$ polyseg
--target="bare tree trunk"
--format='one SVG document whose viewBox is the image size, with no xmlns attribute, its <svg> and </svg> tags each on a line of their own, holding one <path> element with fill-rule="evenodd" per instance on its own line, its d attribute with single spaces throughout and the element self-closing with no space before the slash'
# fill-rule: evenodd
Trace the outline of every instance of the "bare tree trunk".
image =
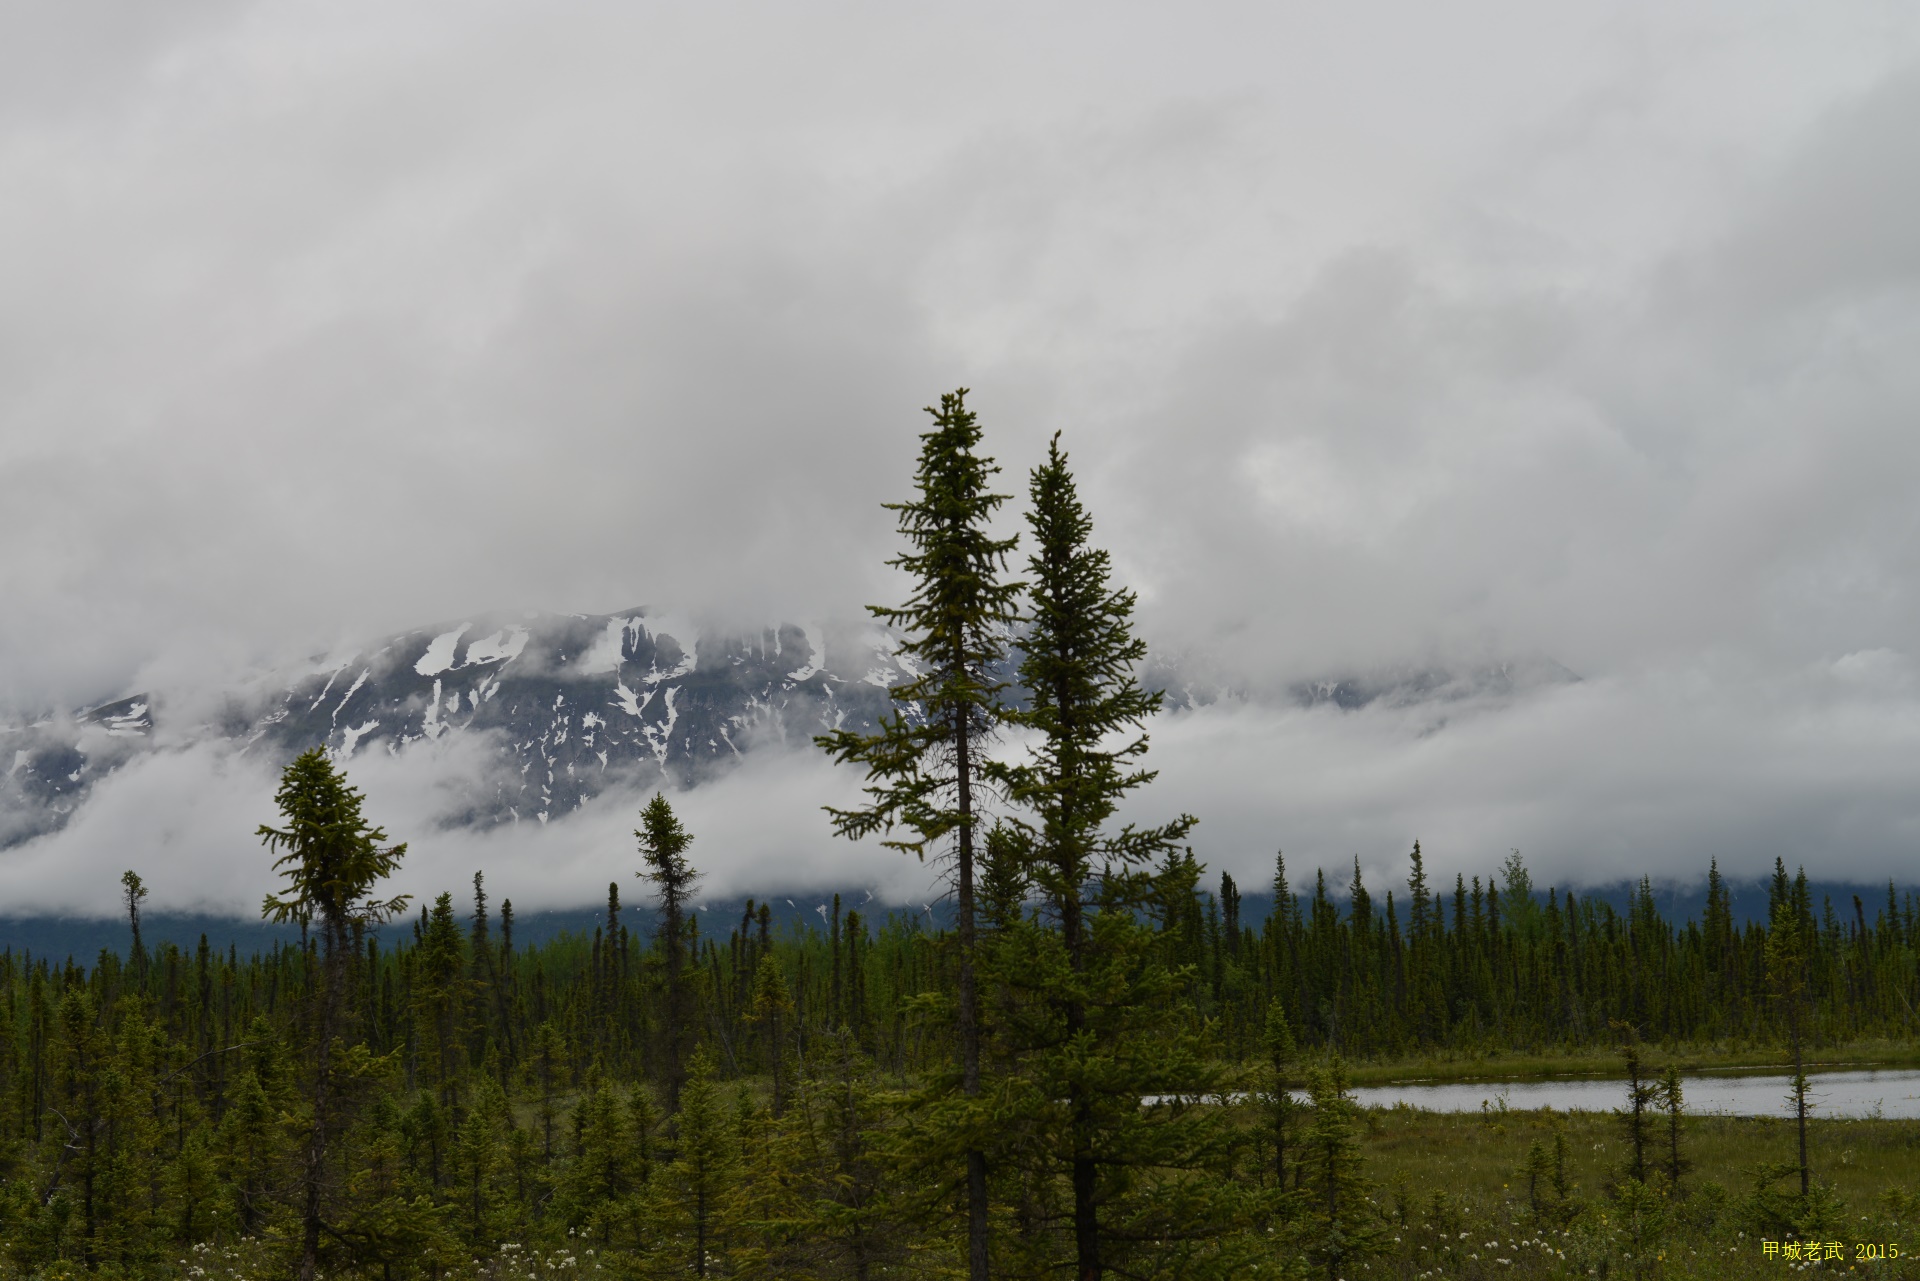
<svg viewBox="0 0 1920 1281">
<path fill-rule="evenodd" d="M 315 1002 L 316 1012 L 313 1029 L 316 1044 L 313 1109 L 302 1172 L 302 1247 L 298 1274 L 301 1281 L 312 1281 L 317 1272 L 321 1217 L 321 1196 L 331 1108 L 330 1072 L 331 1044 L 337 1016 L 338 970 L 343 959 L 341 922 L 326 920 L 322 940 L 326 951 L 320 969 L 321 990 Z"/>
<path fill-rule="evenodd" d="M 1636 1048 L 1630 1045 L 1627 1055 L 1630 1087 L 1630 1135 L 1632 1143 L 1632 1178 L 1644 1183 L 1646 1177 L 1644 1152 L 1646 1091 L 1642 1081 L 1641 1062 Z"/>
<path fill-rule="evenodd" d="M 1084 1084 L 1076 1081 L 1069 1088 L 1073 1148 L 1071 1178 L 1074 1200 L 1073 1219 L 1077 1272 L 1080 1281 L 1098 1281 L 1103 1276 L 1097 1205 L 1097 1164 L 1091 1149 L 1092 1105 Z M 1059 870 L 1068 889 L 1061 897 L 1062 935 L 1076 985 L 1085 972 L 1084 921 L 1077 873 L 1077 861 L 1069 848 Z M 1086 1011 L 1077 989 L 1064 1010 L 1068 1039 L 1076 1038 L 1086 1027 Z"/>
<path fill-rule="evenodd" d="M 975 943 L 971 757 L 966 708 L 961 707 L 955 733 L 958 794 L 960 817 L 958 860 L 958 930 L 960 949 L 958 972 L 958 1013 L 961 1035 L 963 1091 L 969 1099 L 980 1095 L 980 1044 L 975 981 Z M 987 1167 L 985 1152 L 973 1148 L 967 1152 L 968 1265 L 970 1281 L 989 1281 Z"/>
<path fill-rule="evenodd" d="M 1798 1159 L 1801 1196 L 1803 1200 L 1810 1194 L 1810 1174 L 1807 1143 L 1807 1098 L 1809 1082 L 1804 1070 L 1800 1022 L 1797 1014 L 1792 1023 L 1794 1062 L 1793 1094 L 1798 1135 Z"/>
<path fill-rule="evenodd" d="M 1074 1226 L 1078 1273 L 1082 1281 L 1098 1281 L 1103 1276 L 1096 1200 L 1097 1170 L 1095 1159 L 1083 1147 L 1085 1132 L 1091 1128 L 1089 1112 L 1083 1100 L 1076 1105 L 1074 1116 L 1077 1150 L 1073 1158 L 1072 1179 L 1074 1198 Z"/>
</svg>

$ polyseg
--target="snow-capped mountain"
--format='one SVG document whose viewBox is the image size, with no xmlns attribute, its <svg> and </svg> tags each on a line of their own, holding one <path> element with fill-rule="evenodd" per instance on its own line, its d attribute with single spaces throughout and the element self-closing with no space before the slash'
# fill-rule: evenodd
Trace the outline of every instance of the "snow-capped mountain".
<svg viewBox="0 0 1920 1281">
<path fill-rule="evenodd" d="M 421 744 L 476 745 L 477 774 L 452 822 L 481 825 L 558 819 L 607 789 L 694 784 L 749 752 L 772 745 L 807 746 L 814 735 L 839 726 L 869 731 L 890 704 L 889 689 L 912 675 L 894 637 L 878 627 L 778 623 L 755 630 L 712 630 L 663 611 L 640 608 L 609 615 L 485 615 L 402 633 L 349 655 L 336 655 L 250 682 L 210 724 L 171 724 L 165 702 L 139 694 L 62 717 L 0 727 L 0 849 L 62 827 L 97 781 L 146 750 L 213 740 L 278 763 L 320 746 L 345 765 L 370 753 L 401 753 Z M 1296 683 L 1279 701 L 1347 710 L 1504 699 L 1579 678 L 1548 659 L 1447 670 L 1430 667 Z M 1166 690 L 1169 711 L 1243 696 L 1188 677 L 1179 662 L 1156 656 L 1142 674 L 1147 686 Z"/>
<path fill-rule="evenodd" d="M 0 849 L 64 825 L 94 782 L 148 747 L 153 724 L 149 699 L 142 695 L 83 711 L 67 719 L 49 717 L 19 725 L 0 725 L 0 762 L 8 766 L 0 779 Z"/>
<path fill-rule="evenodd" d="M 706 634 L 686 619 L 635 610 L 613 615 L 489 617 L 410 632 L 376 649 L 326 663 L 293 686 L 251 728 L 249 739 L 287 755 L 322 744 L 343 762 L 360 752 L 399 752 L 411 744 L 455 734 L 488 734 L 511 767 L 491 786 L 492 798 L 469 817 L 475 821 L 549 820 L 582 804 L 614 781 L 686 784 L 763 743 L 807 744 L 814 734 L 844 725 L 869 727 L 888 704 L 887 688 L 908 677 L 890 637 L 878 630 L 845 637 L 830 658 L 826 634 L 817 625 L 777 624 L 752 633 Z"/>
<path fill-rule="evenodd" d="M 783 622 L 754 632 L 710 633 L 683 618 L 637 609 L 605 616 L 520 614 L 483 617 L 411 631 L 347 656 L 334 656 L 266 683 L 261 693 L 234 699 L 220 722 L 189 730 L 189 738 L 218 737 L 279 760 L 320 745 L 341 762 L 455 736 L 483 736 L 499 768 L 490 770 L 465 821 L 484 824 L 558 818 L 611 785 L 688 784 L 756 747 L 774 743 L 805 745 L 815 734 L 841 726 L 870 728 L 889 703 L 888 688 L 910 674 L 891 637 L 879 629 L 831 629 Z M 0 846 L 61 827 L 93 782 L 151 744 L 155 717 L 167 714 L 143 695 L 0 733 L 0 752 L 11 748 L 11 769 L 0 783 Z"/>
</svg>

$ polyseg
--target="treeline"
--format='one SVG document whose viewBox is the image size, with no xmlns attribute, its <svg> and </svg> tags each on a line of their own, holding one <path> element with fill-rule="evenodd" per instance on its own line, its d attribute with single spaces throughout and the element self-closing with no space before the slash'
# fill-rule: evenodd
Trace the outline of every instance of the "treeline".
<svg viewBox="0 0 1920 1281">
<path fill-rule="evenodd" d="M 1645 887 L 1627 916 L 1602 900 L 1530 893 L 1521 861 L 1510 856 L 1504 889 L 1462 879 L 1440 913 L 1430 902 L 1403 926 L 1393 893 L 1376 902 L 1357 881 L 1350 904 L 1331 898 L 1319 874 L 1314 895 L 1292 896 L 1257 926 L 1237 922 L 1237 884 L 1224 874 L 1215 893 L 1198 889 L 1199 866 L 1182 861 L 1163 882 L 1169 900 L 1154 926 L 1165 959 L 1186 974 L 1181 1000 L 1189 1020 L 1212 1027 L 1220 1056 L 1237 1064 L 1259 1059 L 1270 1006 L 1284 1012 L 1302 1049 L 1330 1048 L 1360 1058 L 1441 1050 L 1518 1052 L 1613 1047 L 1624 1023 L 1652 1042 L 1786 1045 L 1787 1033 L 1766 968 L 1767 924 L 1665 920 Z M 351 1035 L 394 1062 L 400 1089 L 459 1097 L 478 1073 L 518 1088 L 543 1052 L 560 1090 L 576 1089 L 590 1070 L 623 1081 L 655 1081 L 663 1070 L 664 966 L 662 936 L 629 927 L 617 883 L 609 885 L 605 923 L 589 936 L 568 933 L 530 950 L 514 943 L 512 902 L 492 907 L 481 873 L 458 906 L 451 893 L 362 941 Z M 946 1029 L 925 1017 L 928 1000 L 952 996 L 951 931 L 927 929 L 920 915 L 891 912 L 879 921 L 842 907 L 835 894 L 829 924 L 773 923 L 770 907 L 749 900 L 741 919 L 710 923 L 685 917 L 692 1033 L 725 1077 L 771 1077 L 776 1056 L 766 1003 L 775 1000 L 784 1052 L 800 1064 L 843 1033 L 860 1053 L 894 1076 L 911 1076 L 951 1056 Z M 102 951 L 92 967 L 0 951 L 0 1123 L 10 1135 L 39 1130 L 67 997 L 86 1000 L 97 1023 L 112 1024 L 135 1008 L 167 1043 L 205 1057 L 192 1074 L 216 1112 L 241 1062 L 249 1028 L 292 1048 L 314 981 L 317 940 L 252 955 L 140 943 L 136 917 L 128 952 Z M 1811 906 L 1804 876 L 1775 870 L 1775 908 L 1799 915 L 1809 938 L 1810 1027 L 1816 1044 L 1920 1035 L 1920 897 L 1890 888 L 1872 917 Z M 1714 868 L 1710 902 L 1725 907 Z M 772 999 L 767 959 L 784 995 Z"/>
<path fill-rule="evenodd" d="M 1275 874 L 1276 910 L 1256 929 L 1238 923 L 1238 887 L 1223 874 L 1217 899 L 1185 905 L 1186 958 L 1209 976 L 1201 1007 L 1222 1021 L 1233 1053 L 1245 1053 L 1271 1002 L 1278 1002 L 1306 1040 L 1356 1054 L 1400 1054 L 1426 1049 L 1537 1049 L 1607 1044 L 1623 1023 L 1656 1040 L 1786 1043 L 1767 966 L 1768 922 L 1735 924 L 1717 864 L 1710 866 L 1704 920 L 1664 920 L 1644 879 L 1624 914 L 1603 899 L 1550 889 L 1541 896 L 1517 852 L 1487 881 L 1459 876 L 1445 895 L 1430 888 L 1416 842 L 1404 895 L 1374 899 L 1355 865 L 1347 911 L 1330 898 L 1321 871 L 1309 896 L 1288 893 L 1283 859 Z M 1815 907 L 1804 870 L 1790 877 L 1778 859 L 1769 888 L 1769 923 L 1790 920 L 1805 947 L 1812 1036 L 1830 1042 L 1877 1036 L 1911 1037 L 1920 1023 L 1920 901 L 1889 883 L 1885 899 L 1869 908 L 1856 895 L 1843 913 L 1826 897 Z"/>
<path fill-rule="evenodd" d="M 1520 1052 L 1611 1047 L 1627 1023 L 1651 1041 L 1786 1044 L 1766 966 L 1767 923 L 1731 924 L 1717 867 L 1711 868 L 1707 920 L 1665 920 L 1644 884 L 1626 915 L 1601 899 L 1535 892 L 1517 855 L 1504 862 L 1502 888 L 1462 877 L 1445 900 L 1424 896 L 1416 846 L 1412 892 L 1375 900 L 1355 875 L 1350 901 L 1332 898 L 1319 871 L 1312 895 L 1281 894 L 1281 907 L 1254 926 L 1238 921 L 1239 889 L 1229 873 L 1202 891 L 1199 866 L 1182 860 L 1162 884 L 1169 897 L 1155 924 L 1168 962 L 1187 970 L 1192 1019 L 1214 1023 L 1221 1055 L 1237 1063 L 1257 1057 L 1270 1004 L 1284 1011 L 1302 1048 L 1330 1048 L 1361 1058 L 1439 1050 Z M 590 1063 L 623 1080 L 656 1078 L 663 974 L 662 942 L 610 883 L 604 923 L 589 935 L 566 933 L 531 950 L 515 945 L 512 902 L 492 907 L 479 872 L 467 897 L 442 894 L 414 918 L 364 938 L 357 1034 L 381 1054 L 396 1053 L 408 1091 L 483 1069 L 515 1078 L 533 1046 L 562 1044 L 570 1085 Z M 952 994 L 951 931 L 929 929 L 920 914 L 844 911 L 836 893 L 827 924 L 774 923 L 770 906 L 749 900 L 740 920 L 684 919 L 693 1028 L 729 1076 L 770 1073 L 769 1032 L 757 1010 L 762 958 L 771 958 L 792 1005 L 781 1030 L 804 1061 L 809 1044 L 844 1027 L 860 1051 L 894 1074 L 913 1074 L 951 1053 L 942 1029 L 920 1017 L 925 998 Z M 44 1083 L 50 1016 L 68 990 L 84 991 L 101 1012 L 135 996 L 170 1038 L 209 1054 L 255 1023 L 296 1015 L 312 984 L 315 942 L 247 956 L 163 944 L 150 955 L 134 929 L 128 952 L 102 951 L 92 967 L 0 952 L 0 996 L 10 1017 L 0 1033 L 1 1107 L 24 1116 L 16 1071 Z M 1920 897 L 1891 886 L 1870 917 L 1857 897 L 1843 917 L 1828 900 L 1815 911 L 1804 875 L 1773 874 L 1773 914 L 1789 909 L 1805 925 L 1814 1040 L 1829 1043 L 1920 1033 Z M 206 1080 L 224 1080 L 222 1065 L 209 1060 Z"/>
<path fill-rule="evenodd" d="M 292 762 L 275 797 L 282 821 L 259 829 L 281 883 L 262 915 L 300 928 L 300 940 L 250 957 L 142 943 L 142 878 L 124 876 L 130 947 L 89 967 L 0 953 L 0 1274 L 473 1276 L 1042 1277 L 1341 1275 L 1391 1248 L 1382 1204 L 1370 1196 L 1345 1059 L 1425 1049 L 1629 1044 L 1637 1128 L 1655 1094 L 1637 1079 L 1641 1040 L 1736 1037 L 1791 1046 L 1804 1100 L 1803 1049 L 1822 1038 L 1915 1033 L 1915 901 L 1838 913 L 1777 864 L 1769 923 L 1735 930 L 1716 867 L 1704 923 L 1663 921 L 1645 887 L 1624 917 L 1597 899 L 1535 891 L 1517 854 L 1492 879 L 1431 888 L 1416 844 L 1405 899 L 1375 900 L 1355 872 L 1343 912 L 1324 883 L 1297 897 L 1277 862 L 1275 912 L 1253 929 L 1230 876 L 1211 883 L 1190 850 L 1191 815 L 1148 826 L 1116 820 L 1121 799 L 1150 781 L 1143 728 L 1160 704 L 1133 676 L 1144 655 L 1057 441 L 1029 479 L 1027 580 L 1004 577 L 1016 541 L 992 533 L 994 470 L 960 392 L 930 412 L 912 501 L 896 505 L 914 595 L 884 611 L 915 671 L 874 733 L 823 735 L 821 747 L 866 773 L 865 805 L 829 815 L 836 830 L 936 862 L 953 886 L 950 928 L 833 909 L 825 928 L 775 925 L 764 905 L 723 921 L 697 915 L 697 843 L 661 795 L 640 811 L 635 868 L 652 927 L 635 929 L 614 883 L 594 934 L 519 946 L 510 902 L 493 906 L 477 873 L 469 900 L 416 905 L 383 889 L 406 853 L 362 817 L 361 798 L 323 750 Z M 1744 1223 L 1755 1231 L 1811 1230 L 1830 1221 L 1801 1126 L 1799 1160 L 1766 1176 Z M 1661 1184 L 1639 1137 L 1617 1194 L 1641 1208 L 1681 1195 L 1680 1094 L 1672 1088 L 1672 1176 Z M 1528 1212 L 1564 1233 L 1580 1211 L 1564 1191 L 1534 1195 Z M 1564 1185 L 1564 1144 L 1534 1153 L 1530 1187 Z M 1029 749 L 1013 762 L 986 749 L 1016 729 Z M 1020 627 L 1017 705 L 1000 679 Z M 1797 1171 L 1798 1196 L 1765 1190 Z"/>
</svg>

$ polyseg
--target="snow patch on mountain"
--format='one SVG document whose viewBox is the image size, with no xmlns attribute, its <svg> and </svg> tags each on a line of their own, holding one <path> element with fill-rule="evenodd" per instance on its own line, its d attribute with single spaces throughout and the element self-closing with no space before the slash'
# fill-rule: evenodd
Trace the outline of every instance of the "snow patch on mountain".
<svg viewBox="0 0 1920 1281">
<path fill-rule="evenodd" d="M 469 644 L 462 666 L 473 666 L 501 661 L 509 662 L 518 657 L 527 644 L 530 634 L 529 628 L 522 625 L 508 625 L 481 639 Z"/>
<path fill-rule="evenodd" d="M 458 642 L 470 628 L 471 624 L 463 624 L 458 627 L 435 637 L 414 666 L 414 671 L 423 676 L 432 676 L 445 671 L 454 666 Z"/>
<path fill-rule="evenodd" d="M 629 621 L 621 618 L 613 618 L 608 620 L 602 633 L 576 663 L 576 670 L 584 675 L 607 673 L 617 671 L 622 661 Z"/>
<path fill-rule="evenodd" d="M 825 658 L 825 645 L 820 628 L 816 625 L 802 625 L 802 630 L 808 650 L 808 662 L 786 675 L 788 680 L 796 683 L 809 679 L 824 668 Z"/>
<path fill-rule="evenodd" d="M 378 728 L 381 723 L 377 720 L 370 720 L 360 726 L 347 728 L 343 730 L 339 746 L 330 753 L 337 762 L 343 762 L 351 758 L 356 747 L 361 739 Z"/>
</svg>

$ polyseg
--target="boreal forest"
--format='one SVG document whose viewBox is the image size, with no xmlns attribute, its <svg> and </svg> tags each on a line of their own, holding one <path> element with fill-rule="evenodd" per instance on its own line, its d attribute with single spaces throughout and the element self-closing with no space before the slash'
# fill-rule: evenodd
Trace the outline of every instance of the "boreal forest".
<svg viewBox="0 0 1920 1281">
<path fill-rule="evenodd" d="M 1920 1056 L 1920 902 L 1893 884 L 1878 901 L 1816 902 L 1803 872 L 1776 861 L 1766 921 L 1737 921 L 1715 866 L 1703 920 L 1663 918 L 1646 883 L 1624 913 L 1596 894 L 1534 884 L 1521 856 L 1439 885 L 1412 843 L 1401 885 L 1273 862 L 1271 913 L 1243 920 L 1240 885 L 1194 858 L 1189 814 L 1121 821 L 1153 808 L 1148 736 L 1160 699 L 1135 677 L 1146 652 L 1059 442 L 1031 475 L 1017 539 L 964 391 L 932 408 L 909 498 L 895 505 L 908 599 L 876 611 L 916 664 L 874 733 L 826 733 L 816 745 L 865 781 L 864 803 L 820 818 L 845 838 L 884 842 L 940 874 L 951 894 L 939 919 L 834 908 L 819 928 L 753 903 L 727 920 L 697 913 L 703 846 L 661 793 L 637 812 L 631 881 L 608 885 L 602 926 L 527 946 L 481 876 L 425 902 L 392 893 L 407 835 L 374 828 L 340 763 L 315 749 L 286 768 L 260 854 L 277 878 L 263 915 L 299 928 L 298 941 L 251 955 L 141 941 L 142 875 L 126 873 L 127 947 L 91 960 L 0 954 L 0 1276 L 487 1278 L 1749 1277 L 1795 1267 L 1920 1276 L 1920 1121 L 1822 1117 L 1810 1069 L 1827 1062 L 1905 1064 Z M 1393 1076 L 1610 1072 L 1621 1084 L 1607 1112 L 1363 1108 L 1355 1086 Z M 1790 1073 L 1795 1106 L 1770 1119 L 1690 1111 L 1682 1069 L 1760 1063 Z"/>
</svg>

